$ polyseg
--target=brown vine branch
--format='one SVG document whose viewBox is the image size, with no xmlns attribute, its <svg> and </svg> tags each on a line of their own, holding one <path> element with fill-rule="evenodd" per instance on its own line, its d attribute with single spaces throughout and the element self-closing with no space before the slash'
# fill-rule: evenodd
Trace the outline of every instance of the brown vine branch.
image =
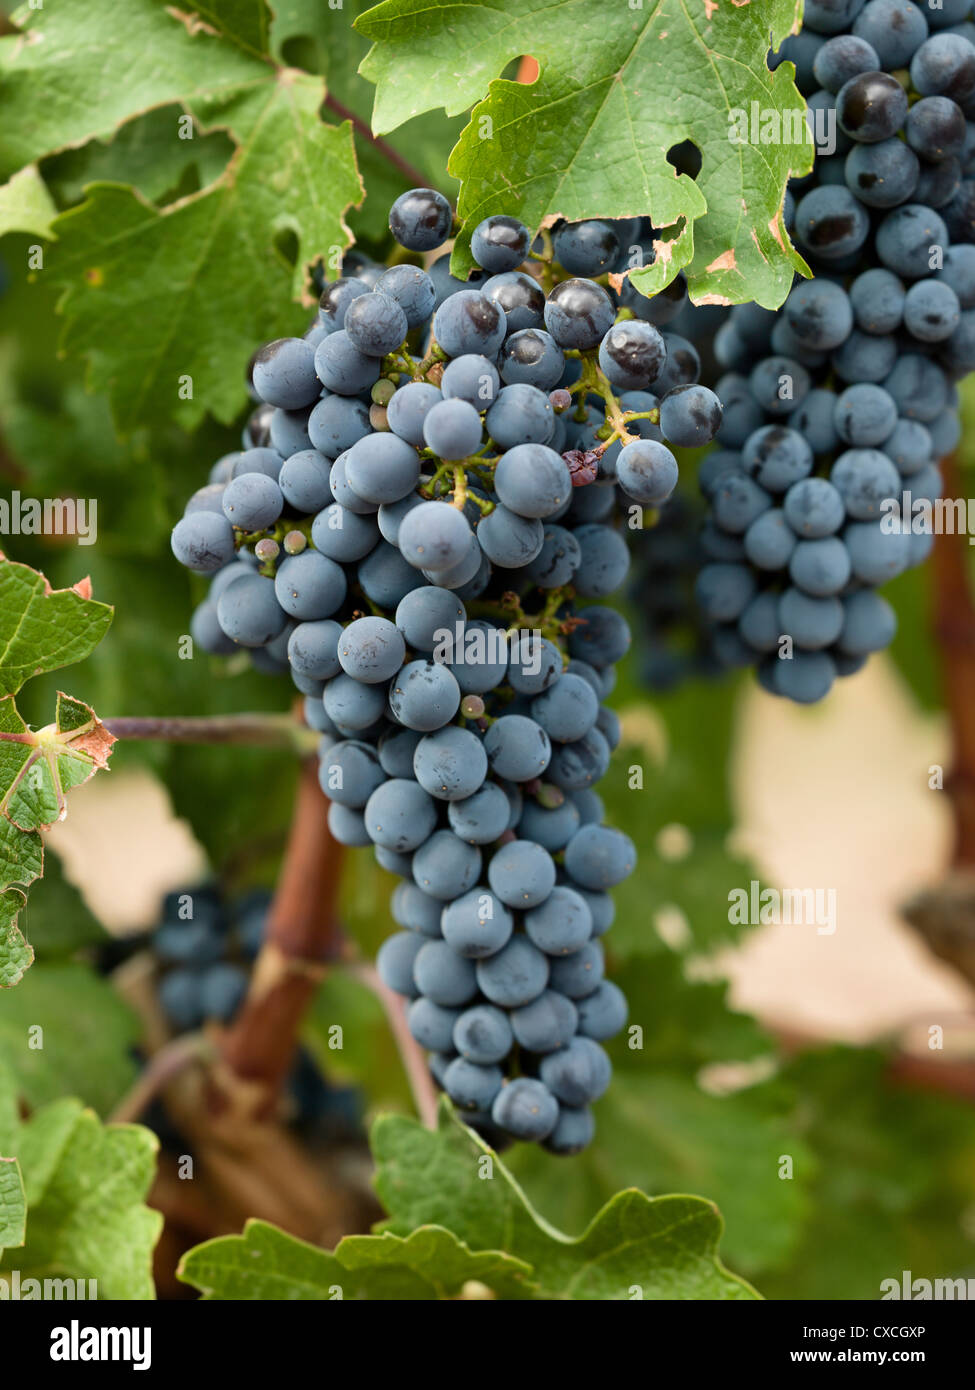
<svg viewBox="0 0 975 1390">
<path fill-rule="evenodd" d="M 936 535 L 932 560 L 933 580 L 934 630 L 941 654 L 942 677 L 952 737 L 953 763 L 946 784 L 954 809 L 955 825 L 954 866 L 960 868 L 975 866 L 975 610 L 968 582 L 967 567 L 968 536 L 963 532 Z M 941 463 L 945 497 L 960 496 L 962 484 L 957 456 L 952 454 Z"/>
<path fill-rule="evenodd" d="M 411 1033 L 407 1023 L 404 1000 L 385 985 L 374 967 L 362 961 L 351 967 L 349 971 L 377 996 L 384 1009 L 400 1055 L 418 1114 L 425 1127 L 435 1129 L 437 1120 L 437 1091 L 423 1052 Z"/>
<path fill-rule="evenodd" d="M 255 744 L 285 747 L 300 753 L 310 753 L 317 745 L 319 735 L 301 724 L 291 715 L 268 713 L 247 713 L 226 716 L 126 717 L 109 718 L 102 721 L 108 732 L 118 739 L 208 744 Z"/>
<path fill-rule="evenodd" d="M 168 1084 L 194 1063 L 210 1060 L 215 1053 L 212 1045 L 200 1032 L 176 1037 L 154 1054 L 128 1093 L 122 1098 L 109 1117 L 109 1123 L 134 1123 Z"/>
<path fill-rule="evenodd" d="M 413 187 L 430 187 L 428 178 L 395 150 L 388 142 L 374 134 L 368 123 L 358 116 L 330 93 L 325 98 L 325 106 L 341 119 L 350 121 L 358 134 L 369 143 L 392 165 L 396 168 Z"/>
<path fill-rule="evenodd" d="M 289 840 L 269 917 L 266 939 L 255 965 L 249 991 L 242 1008 L 222 1039 L 220 1053 L 229 1075 L 225 1095 L 214 1097 L 216 1109 L 231 1102 L 230 1091 L 236 1091 L 232 1102 L 256 1119 L 270 1116 L 292 1064 L 303 1018 L 330 963 L 340 955 L 342 937 L 336 908 L 343 848 L 333 839 L 327 824 L 328 803 L 319 785 L 316 759 L 308 759 L 302 764 Z"/>
</svg>

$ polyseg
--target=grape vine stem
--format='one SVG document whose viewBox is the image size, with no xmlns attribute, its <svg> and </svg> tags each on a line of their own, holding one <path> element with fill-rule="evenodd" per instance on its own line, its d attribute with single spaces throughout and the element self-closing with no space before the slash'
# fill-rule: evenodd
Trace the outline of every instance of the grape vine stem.
<svg viewBox="0 0 975 1390">
<path fill-rule="evenodd" d="M 243 713 L 223 716 L 129 717 L 108 718 L 102 721 L 105 729 L 117 739 L 207 744 L 241 743 L 288 747 L 301 754 L 308 754 L 316 749 L 320 737 L 289 714 L 263 713 Z"/>
<path fill-rule="evenodd" d="M 406 1018 L 405 1001 L 386 986 L 373 965 L 363 961 L 351 966 L 348 971 L 376 995 L 382 1005 L 402 1061 L 417 1112 L 424 1126 L 430 1129 L 436 1128 L 437 1116 L 437 1092 L 423 1052 L 410 1032 Z"/>
<path fill-rule="evenodd" d="M 329 966 L 341 954 L 343 942 L 337 907 L 343 849 L 330 833 L 327 821 L 328 803 L 319 785 L 317 759 L 307 758 L 301 768 L 290 835 L 269 917 L 265 940 L 254 967 L 249 992 L 242 1007 L 220 1042 L 221 1057 L 237 1085 L 232 1096 L 215 1088 L 214 1107 L 218 1110 L 231 1103 L 248 1111 L 255 1120 L 272 1116 L 282 1086 L 292 1066 L 303 1019 Z"/>
</svg>

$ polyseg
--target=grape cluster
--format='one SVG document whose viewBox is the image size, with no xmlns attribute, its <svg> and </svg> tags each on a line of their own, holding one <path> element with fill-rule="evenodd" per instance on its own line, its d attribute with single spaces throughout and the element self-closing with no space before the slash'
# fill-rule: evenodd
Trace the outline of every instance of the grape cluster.
<svg viewBox="0 0 975 1390">
<path fill-rule="evenodd" d="M 640 221 L 563 224 L 535 241 L 517 219 L 493 215 L 476 227 L 471 246 L 478 265 L 466 283 L 450 275 L 446 254 L 425 268 L 406 259 L 388 269 L 354 258 L 322 293 L 318 317 L 304 337 L 271 342 L 251 360 L 251 386 L 260 403 L 245 429 L 244 451 L 222 458 L 173 531 L 173 551 L 184 565 L 212 579 L 190 629 L 200 647 L 216 655 L 247 647 L 260 670 L 290 670 L 310 725 L 321 733 L 320 775 L 333 835 L 348 846 L 373 845 L 380 864 L 402 877 L 391 906 L 401 930 L 383 944 L 377 965 L 385 984 L 409 1000 L 409 1029 L 431 1055 L 432 1073 L 471 1124 L 493 1139 L 539 1140 L 556 1153 L 578 1152 L 594 1132 L 589 1107 L 609 1084 L 609 1061 L 600 1044 L 624 1027 L 626 1001 L 604 974 L 602 937 L 613 917 L 610 890 L 634 869 L 634 848 L 624 833 L 604 825 L 597 784 L 620 737 L 616 716 L 603 704 L 631 637 L 622 615 L 603 602 L 623 584 L 630 558 L 617 513 L 618 498 L 636 521 L 671 495 L 679 470 L 666 441 L 688 447 L 712 441 L 722 416 L 717 395 L 696 383 L 700 362 L 690 342 L 659 330 L 672 306 L 598 281 L 650 242 Z M 433 190 L 415 189 L 396 200 L 389 217 L 392 234 L 416 258 L 442 247 L 453 227 L 449 204 Z"/>
<path fill-rule="evenodd" d="M 975 27 L 969 22 L 970 0 L 934 8 L 907 0 L 810 0 L 801 33 L 788 38 L 776 58 L 793 60 L 818 135 L 836 137 L 835 153 L 818 152 L 813 173 L 792 182 L 786 195 L 785 222 L 815 275 L 797 282 L 777 313 L 746 304 L 732 309 L 714 337 L 713 352 L 724 374 L 714 383 L 725 407 L 717 451 L 705 460 L 698 479 L 711 513 L 700 540 L 708 560 L 697 578 L 697 599 L 712 628 L 715 654 L 725 667 L 757 663 L 759 680 L 769 691 L 803 703 L 821 699 L 837 677 L 855 672 L 895 635 L 896 615 L 876 587 L 924 560 L 932 547 L 931 509 L 942 488 L 938 462 L 956 446 L 960 435 L 956 382 L 975 366 L 975 91 Z"/>
<path fill-rule="evenodd" d="M 157 996 L 168 1021 L 177 1033 L 193 1030 L 209 1019 L 227 1024 L 237 1012 L 247 990 L 251 966 L 262 943 L 269 904 L 268 894 L 257 891 L 230 905 L 215 886 L 204 885 L 173 890 L 164 897 L 160 924 L 153 930 L 148 944 L 159 962 Z"/>
<path fill-rule="evenodd" d="M 113 941 L 101 964 L 109 972 L 137 950 L 149 950 L 157 960 L 156 995 L 171 1031 L 178 1036 L 214 1022 L 226 1026 L 234 1020 L 247 992 L 255 959 L 263 943 L 271 896 L 259 888 L 231 901 L 215 883 L 179 887 L 165 895 L 158 924 L 147 934 Z M 283 1117 L 291 1128 L 309 1139 L 345 1138 L 361 1133 L 362 1097 L 354 1087 L 329 1085 L 309 1052 L 299 1048 L 285 1086 Z M 154 1101 L 144 1118 L 169 1148 L 179 1152 L 189 1141 L 175 1128 L 163 1104 Z"/>
</svg>

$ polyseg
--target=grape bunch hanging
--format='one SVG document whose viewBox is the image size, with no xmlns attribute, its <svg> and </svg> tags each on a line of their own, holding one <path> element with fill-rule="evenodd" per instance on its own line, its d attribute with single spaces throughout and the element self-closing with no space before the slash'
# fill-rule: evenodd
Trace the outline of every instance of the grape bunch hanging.
<svg viewBox="0 0 975 1390">
<path fill-rule="evenodd" d="M 835 152 L 818 152 L 813 173 L 789 184 L 784 220 L 815 276 L 798 280 L 782 308 L 774 313 L 749 304 L 727 311 L 715 334 L 714 310 L 685 313 L 683 332 L 712 340 L 718 370 L 709 378 L 725 407 L 716 450 L 704 461 L 698 478 L 709 511 L 699 541 L 707 560 L 697 577 L 697 600 L 712 630 L 713 656 L 725 667 L 756 665 L 759 681 L 771 692 L 808 704 L 824 697 L 837 677 L 852 674 L 895 636 L 896 614 L 877 588 L 927 558 L 933 543 L 930 509 L 943 490 L 938 463 L 955 448 L 960 435 L 957 382 L 975 366 L 975 36 L 970 0 L 948 0 L 937 9 L 907 0 L 809 0 L 801 33 L 787 39 L 776 59 L 791 59 L 822 144 L 835 132 Z"/>
<path fill-rule="evenodd" d="M 475 228 L 471 249 L 479 267 L 465 284 L 450 275 L 445 254 L 426 269 L 408 259 L 388 268 L 350 257 L 342 277 L 324 287 L 318 317 L 304 337 L 271 342 L 253 358 L 250 380 L 259 405 L 245 429 L 244 450 L 220 459 L 172 532 L 173 553 L 189 568 L 212 578 L 190 628 L 201 649 L 218 655 L 248 648 L 259 670 L 288 671 L 305 700 L 305 719 L 321 734 L 320 773 L 333 835 L 348 846 L 374 845 L 378 862 L 401 877 L 391 908 L 400 928 L 379 950 L 378 969 L 385 984 L 408 999 L 411 1034 L 430 1052 L 431 1073 L 472 1125 L 493 1141 L 539 1141 L 556 1154 L 576 1153 L 593 1137 L 591 1105 L 610 1084 L 610 1061 L 601 1044 L 622 1030 L 628 1013 L 621 990 L 604 976 L 603 936 L 614 919 L 610 891 L 634 869 L 634 847 L 624 832 L 606 825 L 596 786 L 620 737 L 617 719 L 603 704 L 631 639 L 625 619 L 604 601 L 622 586 L 630 562 L 620 511 L 632 522 L 667 502 L 679 474 L 669 443 L 693 447 L 711 442 L 722 418 L 718 396 L 699 384 L 696 350 L 636 314 L 645 297 L 613 291 L 607 276 L 628 267 L 634 244 L 652 256 L 649 228 L 641 222 L 564 224 L 537 240 L 514 218 L 494 215 Z M 451 207 L 432 189 L 415 189 L 395 201 L 389 218 L 393 237 L 416 259 L 443 246 L 452 231 Z"/>
</svg>

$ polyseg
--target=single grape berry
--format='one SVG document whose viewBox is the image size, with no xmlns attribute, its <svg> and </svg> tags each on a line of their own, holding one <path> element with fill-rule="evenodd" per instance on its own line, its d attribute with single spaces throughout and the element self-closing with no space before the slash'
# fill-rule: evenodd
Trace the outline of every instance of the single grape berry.
<svg viewBox="0 0 975 1390">
<path fill-rule="evenodd" d="M 434 249 L 442 245 L 448 238 L 452 224 L 452 213 L 449 203 L 440 193 L 428 188 L 415 188 L 401 195 L 392 206 L 389 217 L 389 227 L 395 240 L 407 249 L 420 252 Z"/>
</svg>

